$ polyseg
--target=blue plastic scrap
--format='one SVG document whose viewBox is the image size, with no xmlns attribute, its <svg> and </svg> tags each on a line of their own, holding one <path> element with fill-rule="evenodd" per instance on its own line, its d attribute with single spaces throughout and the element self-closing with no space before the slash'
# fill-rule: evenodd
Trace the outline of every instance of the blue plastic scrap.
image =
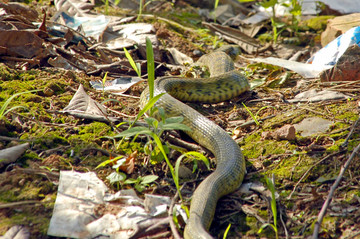
<svg viewBox="0 0 360 239">
<path fill-rule="evenodd" d="M 332 68 L 336 64 L 339 59 L 349 47 L 355 44 L 360 45 L 360 26 L 352 28 L 332 41 L 327 45 L 316 53 L 313 57 L 308 60 L 308 63 L 312 63 L 314 65 L 321 67 L 325 69 Z"/>
</svg>

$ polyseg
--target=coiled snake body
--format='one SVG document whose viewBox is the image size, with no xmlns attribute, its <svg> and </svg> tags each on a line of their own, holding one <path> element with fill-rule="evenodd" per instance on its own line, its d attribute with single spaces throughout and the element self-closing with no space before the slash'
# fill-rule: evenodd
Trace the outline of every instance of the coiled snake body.
<svg viewBox="0 0 360 239">
<path fill-rule="evenodd" d="M 246 78 L 234 68 L 234 64 L 231 58 L 225 53 L 221 51 L 216 51 L 201 57 L 197 63 L 208 66 L 211 77 L 199 79 L 200 78 L 163 77 L 155 81 L 154 91 L 154 95 L 165 93 L 157 102 L 155 106 L 163 108 L 167 117 L 176 116 L 184 116 L 183 123 L 191 128 L 191 132 L 185 132 L 197 142 L 211 151 L 216 158 L 217 164 L 216 170 L 203 181 L 197 188 L 192 197 L 190 209 L 190 216 L 185 229 L 184 235 L 185 239 L 190 238 L 212 238 L 207 232 L 213 219 L 217 202 L 219 198 L 234 191 L 242 182 L 245 172 L 245 162 L 240 149 L 236 142 L 221 128 L 192 108 L 181 102 L 182 101 L 215 103 L 230 99 L 250 89 L 249 84 Z M 141 94 L 140 107 L 144 107 L 148 100 L 149 96 L 148 88 Z"/>
</svg>

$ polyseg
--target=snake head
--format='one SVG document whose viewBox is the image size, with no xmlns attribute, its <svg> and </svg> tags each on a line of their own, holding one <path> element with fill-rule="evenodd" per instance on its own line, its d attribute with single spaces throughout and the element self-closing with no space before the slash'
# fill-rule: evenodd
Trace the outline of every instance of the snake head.
<svg viewBox="0 0 360 239">
<path fill-rule="evenodd" d="M 241 49 L 240 46 L 233 44 L 231 45 L 224 45 L 217 49 L 216 50 L 216 51 L 220 51 L 224 52 L 229 55 L 232 59 L 234 59 L 241 53 Z"/>
</svg>

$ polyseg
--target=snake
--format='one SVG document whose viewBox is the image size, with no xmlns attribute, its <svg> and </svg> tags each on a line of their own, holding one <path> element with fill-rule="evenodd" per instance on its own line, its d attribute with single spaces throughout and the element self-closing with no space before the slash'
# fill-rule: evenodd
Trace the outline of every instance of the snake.
<svg viewBox="0 0 360 239">
<path fill-rule="evenodd" d="M 231 99 L 249 90 L 250 87 L 247 78 L 235 69 L 233 60 L 230 56 L 239 51 L 237 47 L 229 46 L 220 49 L 204 55 L 199 58 L 196 65 L 206 66 L 211 76 L 204 78 L 193 78 L 170 76 L 161 77 L 154 81 L 154 96 L 164 93 L 155 104 L 155 106 L 163 109 L 166 117 L 183 116 L 183 124 L 187 125 L 191 130 L 184 132 L 198 143 L 212 152 L 216 160 L 216 169 L 200 183 L 194 192 L 191 199 L 189 216 L 184 231 L 184 239 L 213 238 L 208 231 L 213 220 L 218 199 L 236 190 L 242 183 L 246 170 L 244 157 L 238 144 L 231 138 L 229 134 L 220 127 L 197 111 L 183 102 L 191 102 L 216 103 Z M 149 86 L 142 93 L 140 99 L 140 108 L 144 108 L 149 99 Z"/>
</svg>

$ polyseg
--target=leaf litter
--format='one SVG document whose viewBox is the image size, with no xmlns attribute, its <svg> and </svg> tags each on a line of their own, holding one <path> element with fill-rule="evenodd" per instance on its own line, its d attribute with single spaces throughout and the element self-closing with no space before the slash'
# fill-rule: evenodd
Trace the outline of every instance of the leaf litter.
<svg viewBox="0 0 360 239">
<path fill-rule="evenodd" d="M 240 38 L 239 33 L 222 26 L 208 22 L 201 26 L 201 17 L 191 23 L 186 21 L 189 12 L 196 16 L 196 10 L 184 1 L 172 6 L 167 3 L 149 6 L 153 12 L 161 13 L 161 9 L 177 9 L 176 13 L 169 11 L 158 19 L 153 15 L 144 15 L 145 22 L 134 22 L 136 15 L 129 17 L 117 17 L 96 14 L 91 4 L 74 1 L 55 1 L 56 8 L 50 16 L 20 4 L 2 3 L 0 53 L 1 64 L 0 73 L 1 101 L 5 102 L 11 95 L 24 91 L 44 89 L 38 92 L 27 93 L 14 100 L 10 105 L 27 107 L 10 112 L 0 122 L 0 150 L 9 149 L 30 141 L 30 149 L 16 159 L 2 165 L 0 177 L 0 235 L 9 230 L 22 232 L 18 225 L 24 225 L 32 237 L 46 238 L 59 187 L 59 175 L 69 173 L 84 175 L 91 170 L 114 195 L 120 188 L 105 179 L 115 170 L 111 165 L 95 168 L 103 162 L 123 154 L 128 161 L 120 169 L 132 183 L 118 185 L 125 191 L 143 183 L 143 191 L 132 192 L 128 200 L 140 200 L 147 193 L 174 198 L 175 190 L 164 162 L 148 166 L 143 147 L 147 139 L 140 136 L 135 140 L 124 142 L 120 150 L 108 137 L 127 127 L 123 123 L 133 120 L 138 111 L 138 97 L 145 86 L 144 81 L 126 88 L 117 96 L 102 90 L 94 90 L 89 82 L 97 81 L 100 86 L 106 72 L 109 81 L 137 75 L 126 59 L 122 48 L 127 48 L 141 67 L 141 76 L 146 78 L 145 36 L 152 38 L 155 53 L 156 76 L 171 74 L 194 74 L 184 71 L 185 66 L 180 64 L 186 55 L 196 60 L 202 54 L 212 51 L 214 47 L 225 42 L 239 44 L 243 49 L 245 58 L 239 58 L 235 63 L 251 81 L 262 80 L 252 91 L 227 102 L 216 104 L 189 104 L 227 130 L 234 133 L 233 138 L 240 144 L 247 161 L 247 174 L 244 184 L 266 185 L 264 177 L 274 173 L 280 224 L 278 234 L 304 238 L 313 233 L 312 225 L 323 204 L 333 182 L 338 179 L 339 170 L 359 142 L 357 138 L 358 98 L 356 89 L 358 82 L 334 81 L 320 81 L 316 78 L 304 80 L 300 72 L 281 79 L 292 67 L 276 68 L 262 63 L 248 64 L 256 57 L 280 57 L 272 50 L 275 46 L 263 44 L 252 35 L 248 38 Z M 275 233 L 268 228 L 258 234 L 258 229 L 266 222 L 273 222 L 269 205 L 271 193 L 267 190 L 257 190 L 258 185 L 244 192 L 240 190 L 220 200 L 211 230 L 212 235 L 221 237 L 229 223 L 233 224 L 227 238 L 250 237 L 258 236 L 273 238 Z M 326 238 L 344 238 L 358 235 L 359 206 L 358 163 L 356 159 L 351 162 L 333 196 L 321 225 L 319 236 Z M 321 118 L 331 123 L 317 132 L 304 136 L 297 130 L 295 137 L 281 137 L 290 131 L 281 131 L 282 127 L 293 130 L 294 126 L 315 117 Z M 149 223 L 159 226 L 151 230 L 149 224 L 136 224 L 146 236 L 157 234 L 167 238 L 174 232 L 169 229 L 169 218 L 165 216 L 163 221 Z M 120 207 L 106 204 L 105 208 L 98 207 L 93 210 L 96 218 L 107 215 L 99 225 L 107 225 L 118 212 L 132 207 Z M 186 197 L 190 197 L 196 183 L 209 173 L 200 162 L 196 180 L 192 179 L 183 190 Z M 171 136 L 177 138 L 184 150 L 192 142 L 175 132 L 170 132 Z M 85 20 L 91 22 L 90 28 L 65 26 L 67 21 L 78 23 Z M 87 227 L 96 235 L 101 229 L 90 222 Z M 173 201 L 159 204 L 165 214 Z M 178 151 L 171 149 L 170 155 L 174 163 L 179 155 Z M 82 89 L 82 98 L 75 97 L 77 88 Z M 220 36 L 215 38 L 206 31 L 206 27 Z M 184 226 L 183 217 L 176 217 L 180 226 Z M 325 97 L 321 98 L 321 92 L 335 92 Z M 96 115 L 93 110 L 100 112 L 101 117 L 88 117 Z M 156 181 L 145 176 L 160 176 Z M 103 28 L 91 29 L 94 23 Z M 306 57 L 300 55 L 300 60 L 305 64 Z M 134 29 L 143 29 L 138 35 Z M 266 131 L 272 136 L 263 137 Z M 179 56 L 178 60 L 167 60 Z M 260 32 L 258 26 L 253 32 Z M 90 105 L 95 106 L 89 113 Z M 310 32 L 308 38 L 315 37 Z M 176 21 L 188 24 L 184 26 Z M 276 49 L 283 46 L 279 43 Z M 240 6 L 234 3 L 232 7 Z M 191 168 L 191 164 L 184 165 Z"/>
</svg>

